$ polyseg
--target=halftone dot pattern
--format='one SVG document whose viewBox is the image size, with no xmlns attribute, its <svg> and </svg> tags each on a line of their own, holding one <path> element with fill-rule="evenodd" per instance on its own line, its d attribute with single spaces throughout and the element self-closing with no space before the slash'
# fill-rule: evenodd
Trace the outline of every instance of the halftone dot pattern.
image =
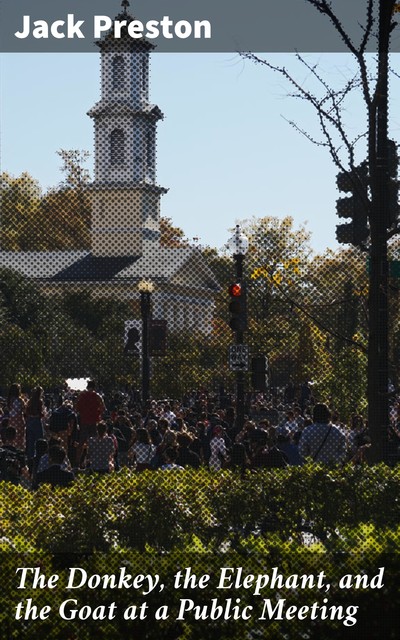
<svg viewBox="0 0 400 640">
<path fill-rule="evenodd" d="M 229 326 L 228 289 L 236 280 L 232 258 L 209 247 L 195 247 L 162 214 L 161 199 L 168 189 L 157 184 L 156 167 L 157 130 L 164 113 L 150 101 L 150 41 L 105 36 L 99 43 L 101 98 L 88 112 L 94 127 L 95 172 L 91 180 L 85 168 L 86 151 L 60 151 L 65 179 L 61 186 L 43 195 L 37 182 L 26 173 L 17 178 L 3 173 L 0 269 L 0 379 L 3 392 L 2 436 L 8 426 L 17 430 L 0 456 L 1 488 L 0 546 L 6 579 L 0 598 L 4 639 L 34 638 L 42 634 L 61 639 L 116 638 L 194 640 L 198 638 L 239 639 L 397 638 L 398 590 L 394 587 L 398 570 L 399 474 L 397 468 L 364 466 L 369 444 L 365 399 L 368 326 L 368 267 L 364 254 L 353 247 L 311 258 L 308 232 L 289 217 L 253 219 L 242 224 L 250 245 L 244 260 L 244 280 L 247 286 L 247 322 L 245 340 L 251 357 L 268 356 L 267 371 L 245 373 L 245 425 L 238 428 L 235 397 L 237 377 L 228 364 L 228 351 L 235 338 Z M 105 397 L 109 436 L 90 438 L 86 452 L 75 415 L 61 439 L 77 477 L 67 490 L 44 484 L 34 493 L 30 488 L 32 468 L 16 476 L 11 447 L 24 448 L 26 427 L 22 407 L 29 388 L 38 382 L 47 389 L 47 425 L 58 401 L 76 409 L 76 395 L 62 387 L 66 378 L 93 378 Z M 25 565 L 60 576 L 61 589 L 17 590 L 16 569 Z M 143 282 L 151 307 L 149 403 L 140 399 L 143 369 Z M 397 288 L 394 284 L 388 295 L 392 317 L 390 359 L 394 381 L 399 345 Z M 48 619 L 15 620 L 15 608 L 25 597 L 54 610 Z M 175 587 L 173 576 L 189 566 L 193 575 L 210 575 L 210 584 L 204 592 L 194 585 Z M 392 429 L 387 442 L 388 458 L 394 465 L 399 455 L 398 416 L 393 406 Z M 159 575 L 161 585 L 146 594 L 132 586 L 133 575 Z M 108 576 L 109 589 L 91 588 L 83 576 Z M 70 567 L 75 567 L 79 589 L 66 591 Z M 9 402 L 6 389 L 17 380 L 24 388 Z M 310 575 L 313 588 L 298 588 L 295 576 Z M 219 586 L 221 567 L 232 567 L 233 577 Z M 362 589 L 349 578 L 343 587 L 339 581 L 349 574 L 358 575 Z M 368 588 L 373 577 L 378 585 L 385 566 L 384 588 Z M 264 586 L 256 593 L 253 576 L 262 576 Z M 125 0 L 119 17 L 131 20 Z M 270 586 L 274 569 L 283 576 Z M 128 431 L 117 425 L 121 418 L 129 425 Z M 138 438 L 139 428 L 147 431 L 145 439 Z M 161 615 L 164 606 L 175 613 Z"/>
</svg>

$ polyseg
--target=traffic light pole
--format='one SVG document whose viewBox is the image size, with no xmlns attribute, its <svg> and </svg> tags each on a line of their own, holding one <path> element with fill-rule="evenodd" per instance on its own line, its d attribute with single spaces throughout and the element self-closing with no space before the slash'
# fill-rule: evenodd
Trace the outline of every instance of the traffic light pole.
<svg viewBox="0 0 400 640">
<path fill-rule="evenodd" d="M 236 427 L 241 431 L 244 425 L 245 409 L 245 372 L 239 369 L 236 373 Z M 243 281 L 243 264 L 244 256 L 240 254 L 235 254 L 234 256 L 236 273 L 236 279 L 239 283 Z M 244 331 L 241 329 L 236 329 L 235 334 L 236 339 L 235 341 L 237 345 L 243 344 L 244 338 Z"/>
<path fill-rule="evenodd" d="M 376 110 L 372 117 L 376 117 L 376 135 L 370 139 L 369 148 L 372 202 L 370 220 L 371 243 L 370 248 L 369 316 L 368 375 L 368 422 L 372 442 L 370 456 L 372 463 L 384 460 L 389 421 L 388 400 L 388 268 L 387 245 L 387 229 L 389 218 L 388 179 L 388 57 L 393 3 L 386 0 L 379 0 L 379 40 L 378 63 L 378 80 Z"/>
</svg>

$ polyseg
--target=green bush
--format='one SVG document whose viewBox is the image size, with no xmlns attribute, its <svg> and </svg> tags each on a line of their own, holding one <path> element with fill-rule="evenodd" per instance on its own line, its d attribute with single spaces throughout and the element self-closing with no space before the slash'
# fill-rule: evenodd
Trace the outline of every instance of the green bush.
<svg viewBox="0 0 400 640">
<path fill-rule="evenodd" d="M 370 523 L 377 529 L 394 528 L 400 521 L 400 471 L 382 465 L 373 467 L 351 467 L 330 469 L 312 466 L 254 472 L 247 472 L 243 475 L 228 471 L 213 474 L 206 470 L 178 472 L 148 472 L 137 474 L 127 469 L 109 476 L 81 475 L 69 488 L 53 490 L 46 484 L 35 493 L 7 483 L 1 483 L 0 538 L 14 550 L 41 550 L 53 553 L 87 553 L 122 548 L 144 551 L 165 552 L 191 544 L 206 551 L 219 551 L 222 545 L 228 545 L 253 535 L 260 536 L 264 541 L 275 531 L 283 541 L 306 532 L 328 548 L 333 537 L 341 537 L 343 530 Z"/>
<path fill-rule="evenodd" d="M 72 640 L 84 640 L 95 637 L 110 640 L 127 637 L 150 640 L 260 638 L 382 638 L 389 640 L 398 637 L 398 593 L 400 517 L 400 472 L 383 466 L 334 469 L 308 467 L 240 474 L 228 471 L 147 472 L 136 474 L 127 469 L 109 476 L 82 475 L 68 489 L 53 489 L 43 485 L 36 493 L 3 482 L 0 486 L 0 550 L 2 554 L 2 588 L 0 592 L 0 626 L 7 639 L 36 637 L 40 634 Z M 51 605 L 54 612 L 66 598 L 76 597 L 81 605 L 117 602 L 120 611 L 143 600 L 143 596 L 128 589 L 113 591 L 82 588 L 71 594 L 64 589 L 17 590 L 16 568 L 25 566 L 40 567 L 47 575 L 58 573 L 62 583 L 70 567 L 83 567 L 90 573 L 117 573 L 122 566 L 133 573 L 160 574 L 166 588 L 146 596 L 150 614 L 164 604 L 176 611 L 181 597 L 192 598 L 198 604 L 209 604 L 212 598 L 240 598 L 241 606 L 255 604 L 255 597 L 249 589 L 218 591 L 214 582 L 204 591 L 188 589 L 184 594 L 172 587 L 172 578 L 178 570 L 188 566 L 197 574 L 217 576 L 221 567 L 242 567 L 245 573 L 265 573 L 277 566 L 284 575 L 325 572 L 332 584 L 328 600 L 338 605 L 357 604 L 360 608 L 357 625 L 347 629 L 339 621 L 324 620 L 252 622 L 250 626 L 243 620 L 186 620 L 180 623 L 173 617 L 155 623 L 151 615 L 145 620 L 125 620 L 119 616 L 114 620 L 63 621 L 57 616 L 48 620 L 16 621 L 14 615 L 16 603 L 30 596 L 37 606 Z M 347 573 L 374 576 L 379 567 L 385 567 L 384 589 L 337 589 L 338 579 Z M 278 594 L 295 605 L 309 605 L 326 595 L 317 592 L 282 588 Z M 263 597 L 276 597 L 276 591 L 267 589 Z"/>
</svg>

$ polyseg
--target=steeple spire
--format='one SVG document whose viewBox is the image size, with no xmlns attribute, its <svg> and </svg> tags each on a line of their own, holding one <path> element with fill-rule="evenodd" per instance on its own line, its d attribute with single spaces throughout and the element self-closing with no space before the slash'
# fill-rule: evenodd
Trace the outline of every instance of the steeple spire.
<svg viewBox="0 0 400 640">
<path fill-rule="evenodd" d="M 122 0 L 121 5 L 123 8 L 123 14 L 126 15 L 127 15 L 127 9 L 130 5 L 129 1 L 127 0 Z"/>
<path fill-rule="evenodd" d="M 159 236 L 160 198 L 167 190 L 156 183 L 156 145 L 157 123 L 163 116 L 161 110 L 149 100 L 149 57 L 154 45 L 145 39 L 135 40 L 125 35 L 117 41 L 108 35 L 96 42 L 101 54 L 101 100 L 87 113 L 94 120 L 95 138 L 95 179 L 92 186 L 93 198 L 92 233 L 92 251 L 95 256 L 114 256 L 141 255 L 144 248 L 144 242 L 158 242 Z M 122 0 L 123 15 L 128 21 L 133 19 L 127 12 L 129 0 Z"/>
</svg>

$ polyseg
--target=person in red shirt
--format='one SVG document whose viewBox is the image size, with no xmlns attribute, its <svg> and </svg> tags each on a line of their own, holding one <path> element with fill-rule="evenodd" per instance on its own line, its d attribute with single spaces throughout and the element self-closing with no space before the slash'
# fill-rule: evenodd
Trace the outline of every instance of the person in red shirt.
<svg viewBox="0 0 400 640">
<path fill-rule="evenodd" d="M 96 427 L 102 418 L 105 408 L 104 402 L 101 396 L 95 390 L 95 382 L 91 379 L 87 384 L 87 389 L 81 392 L 77 398 L 76 409 L 79 414 L 79 440 L 77 452 L 77 462 L 80 466 L 83 451 L 87 446 L 88 441 L 90 437 L 95 437 L 97 433 Z"/>
</svg>

